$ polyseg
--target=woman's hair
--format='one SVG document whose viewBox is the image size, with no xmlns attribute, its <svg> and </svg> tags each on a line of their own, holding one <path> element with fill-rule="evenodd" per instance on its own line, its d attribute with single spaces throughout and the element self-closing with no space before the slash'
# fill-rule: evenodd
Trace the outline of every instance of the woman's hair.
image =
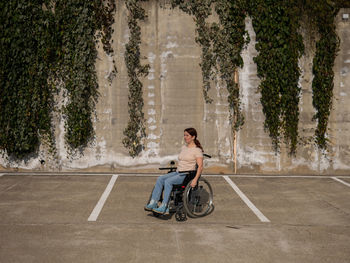
<svg viewBox="0 0 350 263">
<path fill-rule="evenodd" d="M 198 139 L 197 141 L 197 133 L 196 129 L 192 128 L 188 128 L 183 131 L 186 132 L 190 134 L 191 136 L 195 136 L 194 141 L 194 142 L 198 148 L 199 148 L 203 151 L 201 152 L 204 152 L 203 148 L 200 143 Z"/>
</svg>

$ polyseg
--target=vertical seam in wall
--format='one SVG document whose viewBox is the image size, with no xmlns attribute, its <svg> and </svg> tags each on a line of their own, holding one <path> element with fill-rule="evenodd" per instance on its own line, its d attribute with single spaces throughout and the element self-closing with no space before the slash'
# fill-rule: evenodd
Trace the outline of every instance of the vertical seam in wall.
<svg viewBox="0 0 350 263">
<path fill-rule="evenodd" d="M 159 28 L 159 11 L 158 13 L 159 7 L 159 0 L 157 0 L 156 3 L 156 23 L 155 28 L 156 26 L 155 39 L 155 51 L 156 57 L 154 63 L 155 73 L 154 71 L 155 77 L 155 79 L 160 79 L 157 77 L 157 73 L 159 77 L 160 69 L 159 58 L 160 58 L 159 53 L 159 38 L 158 34 Z M 158 99 L 160 103 L 160 108 L 159 117 L 156 116 L 156 121 L 158 120 L 157 126 L 159 127 L 159 140 L 158 138 L 159 144 L 159 149 L 161 149 L 161 144 L 162 130 L 163 110 L 163 100 L 162 94 L 161 85 L 160 81 L 156 81 L 155 88 L 158 92 Z M 160 152 L 158 152 L 159 156 Z"/>
</svg>

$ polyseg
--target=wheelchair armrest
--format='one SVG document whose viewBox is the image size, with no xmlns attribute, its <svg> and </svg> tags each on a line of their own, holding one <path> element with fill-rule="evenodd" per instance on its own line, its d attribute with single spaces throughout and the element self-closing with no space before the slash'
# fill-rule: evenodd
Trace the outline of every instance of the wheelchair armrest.
<svg viewBox="0 0 350 263">
<path fill-rule="evenodd" d="M 162 167 L 164 168 L 159 168 L 159 170 L 169 170 L 169 172 L 171 172 L 176 171 L 177 167 Z"/>
</svg>

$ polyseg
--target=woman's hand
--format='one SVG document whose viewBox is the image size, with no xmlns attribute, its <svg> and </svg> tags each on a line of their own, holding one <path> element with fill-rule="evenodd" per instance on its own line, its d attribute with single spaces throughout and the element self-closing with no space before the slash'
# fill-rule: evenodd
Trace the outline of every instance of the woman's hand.
<svg viewBox="0 0 350 263">
<path fill-rule="evenodd" d="M 191 187 L 194 188 L 195 188 L 197 184 L 197 180 L 195 177 L 191 182 Z"/>
</svg>

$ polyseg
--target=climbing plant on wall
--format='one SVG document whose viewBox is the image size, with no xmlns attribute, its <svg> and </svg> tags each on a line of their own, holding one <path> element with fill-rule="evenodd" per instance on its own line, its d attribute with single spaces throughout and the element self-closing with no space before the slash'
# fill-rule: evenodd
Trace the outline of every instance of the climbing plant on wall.
<svg viewBox="0 0 350 263">
<path fill-rule="evenodd" d="M 1 35 L 0 42 L 1 54 L 0 77 L 0 149 L 10 157 L 22 158 L 37 151 L 41 142 L 47 141 L 52 149 L 54 147 L 53 134 L 53 128 L 51 124 L 51 117 L 54 107 L 53 94 L 56 90 L 57 83 L 62 83 L 67 92 L 68 98 L 64 111 L 66 118 L 66 142 L 71 149 L 85 146 L 93 135 L 91 116 L 98 96 L 96 76 L 94 65 L 96 58 L 96 38 L 95 33 L 100 29 L 105 50 L 112 52 L 109 42 L 115 4 L 113 0 L 76 1 L 34 0 L 28 1 L 10 0 L 0 2 Z"/>
<path fill-rule="evenodd" d="M 0 58 L 0 150 L 8 156 L 21 159 L 38 150 L 40 143 L 46 142 L 53 152 L 55 147 L 51 120 L 54 109 L 54 96 L 61 87 L 66 97 L 63 113 L 65 117 L 65 137 L 68 147 L 72 150 L 85 147 L 94 135 L 92 117 L 98 97 L 98 86 L 95 68 L 97 39 L 101 39 L 105 52 L 113 57 L 112 38 L 112 27 L 116 5 L 116 0 L 93 0 L 89 1 L 75 0 L 33 0 L 27 1 L 9 0 L 0 2 Z M 276 152 L 280 147 L 280 141 L 283 137 L 289 147 L 290 153 L 295 154 L 298 137 L 299 101 L 300 89 L 298 82 L 300 76 L 298 61 L 303 51 L 302 39 L 298 31 L 301 14 L 306 13 L 319 34 L 313 66 L 313 104 L 316 110 L 314 118 L 317 122 L 315 140 L 319 148 L 327 149 L 327 128 L 333 97 L 334 60 L 340 43 L 335 30 L 334 18 L 340 7 L 350 7 L 349 2 L 344 0 L 329 1 L 295 0 L 204 0 L 170 0 L 172 7 L 178 7 L 188 14 L 193 16 L 196 24 L 196 41 L 202 49 L 200 66 L 203 78 L 203 92 L 206 103 L 213 101 L 208 95 L 210 82 L 219 73 L 229 92 L 228 100 L 230 109 L 230 117 L 234 130 L 238 130 L 243 124 L 243 116 L 240 109 L 239 88 L 233 77 L 235 70 L 244 64 L 240 54 L 248 40 L 244 25 L 247 8 L 252 19 L 257 41 L 256 48 L 259 53 L 255 60 L 261 82 L 259 87 L 265 120 L 264 126 L 271 137 Z M 142 140 L 145 136 L 141 77 L 148 75 L 149 65 L 141 65 L 140 55 L 141 32 L 139 22 L 146 18 L 146 14 L 140 5 L 142 0 L 125 0 L 128 13 L 128 24 L 130 31 L 130 39 L 126 46 L 125 59 L 129 80 L 129 123 L 124 132 L 125 137 L 123 141 L 131 156 L 136 156 L 142 149 Z M 220 21 L 211 24 L 207 21 L 214 9 Z M 117 72 L 115 67 L 111 77 Z"/>
<path fill-rule="evenodd" d="M 203 87 L 203 92 L 204 98 L 206 103 L 211 103 L 212 99 L 208 96 L 208 92 L 210 88 L 210 81 L 213 77 L 213 73 L 212 68 L 215 67 L 215 59 L 212 52 L 211 30 L 206 20 L 211 14 L 212 9 L 211 5 L 214 0 L 191 0 L 187 1 L 181 0 L 171 0 L 172 8 L 179 7 L 183 11 L 188 14 L 194 16 L 194 20 L 196 24 L 196 35 L 195 40 L 200 46 L 202 50 L 200 67 L 202 71 Z"/>
<path fill-rule="evenodd" d="M 275 150 L 279 150 L 280 140 L 282 136 L 290 147 L 290 153 L 295 154 L 298 137 L 298 106 L 300 89 L 297 83 L 299 76 L 297 61 L 303 49 L 301 38 L 297 31 L 303 13 L 310 19 L 311 29 L 317 28 L 319 39 L 316 44 L 316 53 L 314 58 L 312 71 L 314 76 L 312 85 L 313 97 L 313 105 L 317 112 L 312 119 L 317 120 L 317 127 L 315 133 L 315 141 L 317 146 L 324 151 L 327 147 L 327 141 L 326 137 L 328 121 L 331 109 L 333 93 L 333 80 L 334 76 L 333 67 L 339 43 L 338 37 L 336 33 L 334 20 L 340 6 L 344 6 L 343 1 L 314 1 L 310 0 L 280 1 L 265 1 L 255 0 L 250 2 L 254 28 L 257 35 L 257 43 L 256 48 L 259 53 L 255 60 L 258 66 L 258 75 L 262 80 L 260 88 L 262 96 L 261 100 L 266 119 L 264 125 L 271 137 Z"/>
<path fill-rule="evenodd" d="M 52 99 L 52 87 L 47 81 L 52 67 L 55 54 L 52 32 L 50 31 L 54 23 L 53 13 L 43 10 L 42 5 L 45 1 L 21 1 L 1 1 L 0 6 L 0 30 L 1 34 L 0 43 L 1 55 L 0 64 L 0 149 L 10 157 L 21 158 L 37 150 L 40 143 L 40 135 L 52 139 L 51 118 L 50 114 L 53 106 Z"/>
<path fill-rule="evenodd" d="M 316 28 L 319 35 L 319 39 L 316 44 L 316 53 L 313 60 L 313 66 L 312 71 L 314 76 L 312 84 L 313 100 L 313 105 L 316 111 L 313 119 L 317 121 L 317 126 L 315 132 L 315 141 L 319 148 L 327 151 L 328 141 L 326 136 L 329 117 L 331 111 L 333 94 L 333 84 L 334 75 L 333 68 L 335 59 L 339 44 L 339 40 L 336 32 L 334 20 L 339 10 L 339 8 L 334 3 L 326 1 L 313 1 L 309 0 L 305 2 L 304 9 L 311 23 L 312 28 Z"/>
<path fill-rule="evenodd" d="M 68 100 L 63 112 L 66 117 L 65 126 L 65 139 L 72 150 L 86 145 L 93 134 L 93 125 L 91 115 L 98 97 L 98 87 L 94 64 L 97 56 L 97 52 L 95 48 L 94 33 L 93 26 L 94 20 L 92 15 L 93 11 L 93 5 L 87 1 L 82 1 L 56 2 L 55 12 L 58 18 L 57 31 L 62 32 L 61 47 L 62 47 L 59 58 L 59 72 L 62 79 L 68 96 Z"/>
<path fill-rule="evenodd" d="M 58 63 L 58 75 L 63 81 L 68 98 L 67 103 L 64 107 L 63 112 L 66 117 L 65 126 L 65 138 L 70 151 L 80 148 L 84 148 L 93 137 L 94 133 L 92 118 L 98 96 L 98 87 L 97 78 L 95 70 L 95 63 L 97 56 L 96 43 L 96 39 L 95 35 L 97 30 L 104 29 L 102 41 L 106 52 L 110 54 L 113 52 L 109 42 L 110 40 L 111 30 L 110 26 L 113 22 L 113 13 L 115 9 L 115 5 L 113 1 L 108 1 L 104 4 L 99 1 L 88 1 L 79 0 L 75 1 L 57 1 L 55 7 L 55 12 L 57 24 L 56 32 L 60 33 L 59 42 L 60 40 Z"/>
<path fill-rule="evenodd" d="M 129 100 L 128 104 L 129 108 L 129 121 L 124 133 L 125 137 L 123 141 L 124 146 L 129 150 L 129 154 L 133 157 L 137 156 L 142 149 L 142 139 L 146 136 L 145 132 L 143 106 L 144 105 L 143 98 L 142 83 L 139 78 L 140 77 L 148 75 L 149 65 L 141 65 L 140 60 L 141 56 L 140 52 L 141 36 L 141 31 L 138 22 L 144 20 L 146 17 L 145 10 L 140 5 L 141 0 L 127 0 L 125 1 L 128 11 L 128 25 L 130 32 L 129 42 L 126 45 L 125 58 L 125 62 L 127 69 L 129 81 L 128 83 L 129 91 Z"/>
<path fill-rule="evenodd" d="M 234 75 L 234 74 L 238 67 L 243 67 L 243 60 L 241 56 L 241 53 L 244 47 L 249 41 L 249 37 L 245 29 L 246 5 L 246 1 L 240 0 L 215 0 L 215 10 L 219 18 L 219 23 L 213 23 L 211 27 L 211 39 L 213 43 L 213 50 L 214 58 L 219 67 L 220 76 L 226 85 L 229 94 L 228 98 L 230 113 L 230 121 L 234 130 L 238 131 L 241 126 L 242 128 L 244 121 L 244 117 L 241 110 L 239 87 Z"/>
<path fill-rule="evenodd" d="M 339 42 L 335 31 L 334 18 L 338 11 L 340 6 L 345 7 L 350 4 L 344 0 L 330 1 L 295 0 L 291 1 L 281 0 L 277 1 L 247 0 L 230 1 L 218 0 L 197 1 L 171 0 L 172 7 L 178 7 L 185 12 L 193 16 L 196 23 L 196 42 L 202 47 L 202 59 L 201 66 L 203 78 L 203 88 L 204 98 L 207 103 L 212 101 L 208 96 L 210 81 L 215 75 L 215 70 L 219 70 L 222 80 L 224 80 L 229 92 L 230 118 L 234 130 L 238 130 L 243 124 L 244 119 L 240 110 L 239 91 L 238 85 L 234 82 L 233 73 L 235 68 L 243 66 L 243 62 L 240 54 L 245 43 L 250 40 L 245 37 L 244 20 L 248 9 L 252 18 L 257 41 L 256 48 L 259 54 L 254 60 L 258 67 L 258 76 L 262 79 L 259 87 L 265 120 L 264 125 L 272 140 L 273 147 L 277 153 L 280 148 L 281 138 L 288 145 L 290 154 L 295 155 L 298 141 L 299 104 L 300 90 L 298 83 L 300 72 L 298 60 L 303 53 L 304 47 L 299 31 L 302 14 L 306 12 L 312 20 L 320 35 L 320 40 L 316 43 L 317 48 L 313 66 L 313 104 L 317 112 L 313 118 L 318 121 L 314 139 L 320 149 L 326 149 L 326 132 L 332 102 L 333 78 L 334 74 L 332 70 Z M 211 14 L 213 3 L 220 22 L 210 25 L 205 21 Z"/>
<path fill-rule="evenodd" d="M 298 107 L 300 92 L 300 88 L 298 82 L 300 75 L 300 71 L 298 65 L 298 60 L 302 54 L 304 48 L 301 35 L 298 33 L 299 25 L 299 16 L 300 10 L 292 1 L 278 0 L 255 0 L 251 2 L 250 13 L 252 17 L 254 29 L 256 33 L 256 50 L 260 53 L 254 59 L 257 65 L 257 71 L 261 81 L 259 88 L 261 95 L 261 101 L 265 117 L 264 127 L 269 133 L 275 150 L 278 151 L 280 147 L 280 139 L 283 138 L 289 147 L 290 154 L 295 154 L 298 140 L 298 129 L 299 111 Z"/>
<path fill-rule="evenodd" d="M 204 1 L 194 0 L 189 1 L 177 0 L 171 0 L 172 8 L 178 7 L 189 15 L 193 15 L 196 26 L 196 41 L 200 46 L 202 50 L 200 67 L 201 66 L 203 81 L 203 92 L 206 103 L 211 103 L 212 99 L 207 95 L 210 88 L 210 80 L 214 79 L 217 70 L 219 71 L 221 80 L 225 83 L 229 93 L 228 99 L 230 111 L 230 119 L 233 129 L 237 130 L 243 125 L 244 119 L 240 107 L 239 88 L 234 79 L 234 74 L 236 67 L 243 67 L 243 60 L 240 54 L 244 46 L 249 40 L 245 31 L 246 1 L 240 0 L 233 1 L 225 0 L 208 0 Z M 212 14 L 213 7 L 219 18 L 219 22 L 211 24 L 205 20 Z"/>
</svg>

